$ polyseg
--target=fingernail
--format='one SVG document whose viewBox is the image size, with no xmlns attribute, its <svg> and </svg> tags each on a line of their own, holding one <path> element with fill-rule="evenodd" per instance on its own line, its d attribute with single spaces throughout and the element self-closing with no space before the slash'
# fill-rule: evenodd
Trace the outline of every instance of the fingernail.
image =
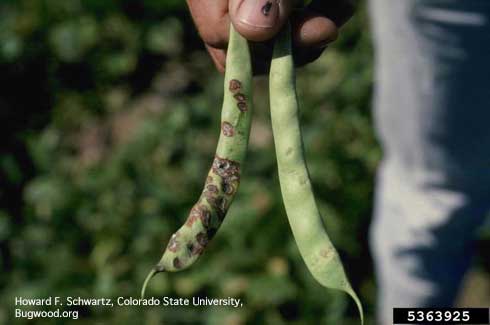
<svg viewBox="0 0 490 325">
<path fill-rule="evenodd" d="M 237 11 L 237 17 L 239 21 L 243 23 L 252 27 L 261 28 L 272 28 L 277 23 L 277 19 L 279 15 L 279 5 L 277 0 L 244 0 L 240 5 Z"/>
</svg>

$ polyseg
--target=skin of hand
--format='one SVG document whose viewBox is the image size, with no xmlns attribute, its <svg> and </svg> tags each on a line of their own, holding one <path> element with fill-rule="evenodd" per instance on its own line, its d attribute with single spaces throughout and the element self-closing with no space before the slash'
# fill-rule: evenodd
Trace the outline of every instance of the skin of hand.
<svg viewBox="0 0 490 325">
<path fill-rule="evenodd" d="M 294 5 L 295 0 L 187 0 L 188 7 L 201 37 L 216 67 L 222 74 L 225 70 L 226 52 L 229 35 L 229 23 L 233 23 L 236 30 L 251 42 L 252 60 L 255 74 L 263 74 L 268 72 L 272 56 L 273 38 L 281 29 L 290 17 L 291 18 L 293 33 L 293 50 L 296 66 L 302 66 L 316 60 L 330 43 L 338 37 L 339 29 L 354 13 L 354 7 L 353 0 L 314 0 L 304 8 L 296 9 Z"/>
</svg>

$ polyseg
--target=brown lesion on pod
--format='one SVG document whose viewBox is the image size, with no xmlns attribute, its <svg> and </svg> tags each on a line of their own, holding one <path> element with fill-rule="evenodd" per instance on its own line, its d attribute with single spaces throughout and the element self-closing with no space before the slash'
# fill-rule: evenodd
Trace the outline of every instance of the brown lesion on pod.
<svg viewBox="0 0 490 325">
<path fill-rule="evenodd" d="M 234 135 L 234 128 L 232 124 L 228 122 L 224 121 L 221 126 L 221 127 L 223 134 L 224 135 L 228 137 L 233 137 Z"/>
<path fill-rule="evenodd" d="M 209 192 L 217 194 L 219 191 L 217 186 L 212 184 L 208 184 L 206 187 L 206 190 Z"/>
<path fill-rule="evenodd" d="M 245 95 L 241 93 L 238 93 L 234 95 L 234 98 L 239 102 L 244 102 L 246 101 L 246 97 Z"/>
<path fill-rule="evenodd" d="M 212 167 L 212 171 L 224 179 L 228 179 L 231 178 L 235 179 L 239 179 L 240 173 L 240 163 L 235 161 L 224 158 L 218 157 L 220 156 L 215 156 Z"/>
<path fill-rule="evenodd" d="M 198 220 L 200 220 L 204 227 L 208 227 L 210 222 L 210 213 L 207 207 L 203 205 L 199 204 L 196 204 L 191 210 L 189 217 L 186 223 L 186 226 L 190 227 Z"/>
<path fill-rule="evenodd" d="M 225 217 L 231 201 L 226 195 L 230 195 L 234 194 L 239 183 L 240 175 L 240 164 L 235 161 L 217 156 L 216 155 L 211 168 L 212 175 L 211 180 L 208 179 L 200 200 L 201 204 L 196 205 L 191 211 L 190 221 L 189 222 L 191 226 L 195 219 L 200 218 L 207 218 L 203 223 L 206 230 L 209 231 L 213 228 L 217 228 L 217 225 L 221 224 Z M 215 217 L 213 225 L 211 225 L 213 216 Z M 208 207 L 204 203 L 202 200 L 206 200 Z"/>
<path fill-rule="evenodd" d="M 192 213 L 192 209 L 191 212 L 191 213 L 189 217 L 186 222 L 186 226 L 188 227 L 192 227 L 195 222 L 197 221 L 198 217 L 198 215 Z"/>
<path fill-rule="evenodd" d="M 200 214 L 199 210 L 193 207 L 186 222 L 186 226 L 188 227 L 192 227 L 195 222 L 199 219 L 200 219 Z"/>
<path fill-rule="evenodd" d="M 233 79 L 229 82 L 229 90 L 233 93 L 235 93 L 241 90 L 241 82 L 239 80 Z"/>
<path fill-rule="evenodd" d="M 205 247 L 203 247 L 197 243 L 189 242 L 187 245 L 187 250 L 188 250 L 190 255 L 199 255 L 203 252 L 204 248 Z"/>
<path fill-rule="evenodd" d="M 207 201 L 213 208 L 220 222 L 223 220 L 226 213 L 226 211 L 223 207 L 223 203 L 224 197 L 223 199 L 222 194 L 209 192 L 210 191 L 205 191 L 203 194 Z"/>
<path fill-rule="evenodd" d="M 176 256 L 173 260 L 173 266 L 177 269 L 179 269 L 183 267 L 183 264 L 181 260 L 177 257 Z"/>
<path fill-rule="evenodd" d="M 235 192 L 235 186 L 231 183 L 226 180 L 223 180 L 222 185 L 223 192 L 227 195 L 233 195 Z"/>
<path fill-rule="evenodd" d="M 248 110 L 248 107 L 246 101 L 246 97 L 244 94 L 240 93 L 236 93 L 234 96 L 235 100 L 237 101 L 237 105 L 238 109 L 242 112 L 244 112 Z"/>
<path fill-rule="evenodd" d="M 198 243 L 202 246 L 206 247 L 209 241 L 208 234 L 204 232 L 201 232 L 196 235 L 196 239 L 197 243 Z"/>
<path fill-rule="evenodd" d="M 171 237 L 167 246 L 167 250 L 172 252 L 175 253 L 179 249 L 179 245 L 178 238 L 179 234 L 178 233 L 174 233 Z"/>
<path fill-rule="evenodd" d="M 237 102 L 237 106 L 238 108 L 241 112 L 245 112 L 248 111 L 247 101 L 247 97 L 243 94 L 237 91 L 233 97 L 234 97 Z"/>
<path fill-rule="evenodd" d="M 201 255 L 205 248 L 206 247 L 200 246 L 202 245 L 193 244 L 191 248 L 190 249 L 190 254 L 193 255 Z"/>
<path fill-rule="evenodd" d="M 223 196 L 219 202 L 219 206 L 218 209 L 219 209 L 223 217 L 223 220 L 227 212 L 228 208 L 228 202 L 225 197 L 224 199 Z"/>
<path fill-rule="evenodd" d="M 204 250 L 209 242 L 208 235 L 206 232 L 201 232 L 197 234 L 195 238 L 195 242 L 189 242 L 187 247 L 191 255 L 200 255 Z"/>
<path fill-rule="evenodd" d="M 220 198 L 217 203 L 216 201 L 217 206 L 216 211 L 220 222 L 223 222 L 227 212 L 227 202 L 225 198 Z"/>
<path fill-rule="evenodd" d="M 248 109 L 246 102 L 238 102 L 237 105 L 238 109 L 242 112 L 246 112 Z"/>
<path fill-rule="evenodd" d="M 201 222 L 205 228 L 209 227 L 210 223 L 211 216 L 210 212 L 207 207 L 203 206 L 199 206 L 200 212 L 199 217 L 201 221 Z"/>
<path fill-rule="evenodd" d="M 218 195 L 218 192 L 211 191 L 210 192 L 206 186 L 205 192 L 204 190 L 203 195 L 211 206 L 212 204 L 213 206 L 212 202 L 214 202 L 214 201 Z M 216 187 L 213 184 L 212 188 Z"/>
</svg>

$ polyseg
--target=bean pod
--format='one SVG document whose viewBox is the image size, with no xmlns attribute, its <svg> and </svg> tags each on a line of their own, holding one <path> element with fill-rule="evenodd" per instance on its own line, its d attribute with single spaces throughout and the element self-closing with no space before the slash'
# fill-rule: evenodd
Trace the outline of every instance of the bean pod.
<svg viewBox="0 0 490 325">
<path fill-rule="evenodd" d="M 230 39 L 228 48 L 224 86 L 224 95 L 221 119 L 221 130 L 214 160 L 207 176 L 203 191 L 197 203 L 193 206 L 185 223 L 171 237 L 160 260 L 148 275 L 143 285 L 141 295 L 144 297 L 146 287 L 150 279 L 159 272 L 173 272 L 185 269 L 192 265 L 203 252 L 223 221 L 238 189 L 242 169 L 247 149 L 251 123 L 252 103 L 252 71 L 250 55 L 247 41 L 230 26 Z"/>
<path fill-rule="evenodd" d="M 321 216 L 317 207 L 305 159 L 299 117 L 299 109 L 295 84 L 295 70 L 291 50 L 291 36 L 290 26 L 281 32 L 276 42 L 270 72 L 270 105 L 272 126 L 277 159 L 280 184 L 283 200 L 290 225 L 301 255 L 313 277 L 323 286 L 344 291 L 354 299 L 363 323 L 363 312 L 361 303 L 349 282 L 338 254 L 327 234 Z"/>
</svg>

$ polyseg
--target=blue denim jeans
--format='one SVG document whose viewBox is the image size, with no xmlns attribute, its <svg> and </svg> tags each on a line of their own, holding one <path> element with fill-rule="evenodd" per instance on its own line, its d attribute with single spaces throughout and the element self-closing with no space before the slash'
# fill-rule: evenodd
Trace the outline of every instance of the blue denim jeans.
<svg viewBox="0 0 490 325">
<path fill-rule="evenodd" d="M 392 307 L 449 307 L 453 305 L 464 274 L 471 262 L 476 231 L 483 223 L 490 210 L 490 0 L 370 0 L 370 9 L 374 38 L 376 69 L 374 112 L 377 134 L 383 148 L 384 158 L 378 171 L 374 217 L 370 235 L 371 248 L 375 260 L 378 288 L 378 324 L 392 325 Z"/>
</svg>

